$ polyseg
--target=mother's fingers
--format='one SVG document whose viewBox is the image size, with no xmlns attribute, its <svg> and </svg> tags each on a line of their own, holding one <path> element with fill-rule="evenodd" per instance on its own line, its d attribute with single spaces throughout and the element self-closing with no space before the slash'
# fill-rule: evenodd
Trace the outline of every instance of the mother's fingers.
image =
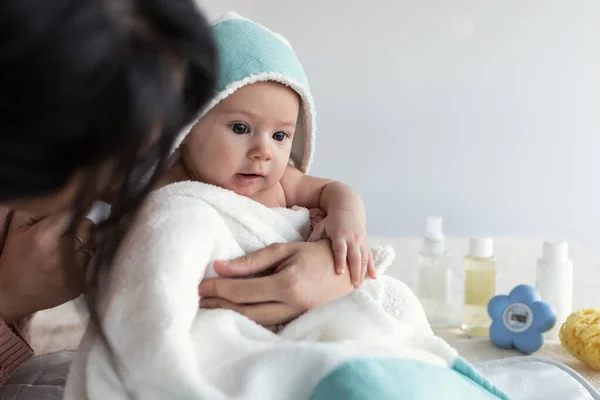
<svg viewBox="0 0 600 400">
<path fill-rule="evenodd" d="M 36 223 L 40 219 L 36 220 L 30 213 L 22 212 L 17 210 L 12 213 L 12 216 L 9 222 L 9 233 L 17 229 L 30 226 Z"/>
<path fill-rule="evenodd" d="M 75 251 L 74 255 L 76 267 L 80 268 L 86 266 L 93 256 L 95 249 L 95 244 L 93 240 L 93 235 L 94 223 L 88 219 L 83 219 L 81 223 L 77 227 L 74 232 L 68 232 L 64 235 L 64 239 L 73 240 L 73 248 Z"/>
<path fill-rule="evenodd" d="M 88 247 L 87 245 L 91 240 L 93 236 L 93 231 L 95 224 L 90 219 L 84 218 L 78 226 L 75 233 L 77 241 L 81 243 L 75 245 L 77 249 L 83 246 Z"/>
<path fill-rule="evenodd" d="M 210 297 L 221 298 L 236 303 L 240 304 L 261 303 L 281 300 L 282 296 L 283 288 L 277 275 L 269 275 L 271 276 L 245 279 L 236 279 L 222 278 L 206 279 L 201 282 L 199 286 L 199 294 L 203 297 Z"/>
<path fill-rule="evenodd" d="M 241 314 L 263 326 L 269 326 L 287 323 L 293 319 L 298 315 L 298 311 L 289 306 L 282 303 L 274 302 L 255 304 L 250 305 L 233 303 L 221 298 L 202 298 L 200 301 L 200 308 L 209 309 L 228 309 L 233 310 Z"/>
<path fill-rule="evenodd" d="M 278 267 L 282 261 L 289 257 L 295 250 L 295 243 L 275 243 L 247 255 L 228 261 L 214 261 L 214 268 L 219 275 L 230 277 L 244 277 L 258 273 L 262 273 L 270 269 Z"/>
<path fill-rule="evenodd" d="M 75 266 L 81 270 L 85 270 L 85 269 L 92 259 L 94 255 L 94 250 L 87 246 L 80 246 L 76 251 L 74 257 Z"/>
<path fill-rule="evenodd" d="M 67 231 L 72 220 L 73 214 L 72 212 L 63 212 L 61 213 L 53 214 L 42 219 L 36 224 L 37 229 L 45 235 L 46 237 L 54 239 L 54 238 L 59 239 Z"/>
</svg>

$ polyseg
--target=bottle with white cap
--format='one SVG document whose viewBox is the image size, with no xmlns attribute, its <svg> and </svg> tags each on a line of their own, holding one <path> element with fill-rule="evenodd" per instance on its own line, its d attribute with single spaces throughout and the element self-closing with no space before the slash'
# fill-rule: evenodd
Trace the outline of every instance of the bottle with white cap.
<svg viewBox="0 0 600 400">
<path fill-rule="evenodd" d="M 449 267 L 449 254 L 445 249 L 445 239 L 442 227 L 442 218 L 438 216 L 428 216 L 426 222 L 426 233 L 424 238 L 423 247 L 418 257 L 417 273 L 418 277 L 417 294 L 423 306 L 429 322 L 432 327 L 439 327 L 448 326 L 450 319 L 451 306 L 450 299 L 451 271 Z"/>
<path fill-rule="evenodd" d="M 553 242 L 547 241 L 543 243 L 543 250 L 542 257 L 537 261 L 536 288 L 542 300 L 550 304 L 556 313 L 556 323 L 552 329 L 546 333 L 546 338 L 552 340 L 558 340 L 558 336 L 561 326 L 572 311 L 573 287 L 573 263 L 569 258 L 567 241 Z"/>
<path fill-rule="evenodd" d="M 494 253 L 494 244 L 492 238 L 471 238 L 469 245 L 469 254 L 464 258 L 465 274 L 465 294 L 462 329 L 469 334 L 477 336 L 483 336 L 488 335 L 491 321 L 487 311 L 487 304 L 496 293 L 496 259 Z"/>
</svg>

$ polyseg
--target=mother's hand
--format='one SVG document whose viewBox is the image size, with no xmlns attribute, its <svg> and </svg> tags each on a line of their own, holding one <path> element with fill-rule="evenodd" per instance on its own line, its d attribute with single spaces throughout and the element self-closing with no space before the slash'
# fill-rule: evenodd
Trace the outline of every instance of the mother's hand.
<svg viewBox="0 0 600 400">
<path fill-rule="evenodd" d="M 90 261 L 92 244 L 91 240 L 93 224 L 88 218 L 84 220 L 73 235 L 66 235 L 71 221 L 71 215 L 67 213 L 57 214 L 36 221 L 26 214 L 15 212 L 9 226 L 4 246 L 0 255 L 0 317 L 7 323 L 16 322 L 24 317 L 41 310 L 57 306 L 77 297 L 82 293 L 86 265 Z M 65 264 L 64 252 L 73 250 L 74 244 L 76 251 L 72 260 L 75 265 Z"/>
<path fill-rule="evenodd" d="M 333 254 L 329 239 L 316 242 L 299 242 L 274 244 L 249 255 L 227 262 L 215 262 L 214 266 L 217 273 L 226 278 L 204 279 L 199 288 L 201 297 L 200 308 L 219 308 L 232 309 L 265 326 L 275 325 L 289 322 L 305 312 L 334 298 L 348 294 L 353 289 L 349 274 L 339 275 L 335 273 Z M 238 279 L 257 273 L 265 272 L 273 269 L 272 275 L 245 279 Z"/>
</svg>

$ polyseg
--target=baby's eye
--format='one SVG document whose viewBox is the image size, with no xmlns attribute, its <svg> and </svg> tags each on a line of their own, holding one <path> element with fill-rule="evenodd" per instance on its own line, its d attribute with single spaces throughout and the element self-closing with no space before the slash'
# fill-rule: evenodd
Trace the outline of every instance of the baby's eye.
<svg viewBox="0 0 600 400">
<path fill-rule="evenodd" d="M 280 142 L 286 139 L 289 136 L 284 132 L 277 132 L 273 134 L 273 139 Z"/>
<path fill-rule="evenodd" d="M 231 127 L 232 131 L 237 134 L 245 134 L 249 133 L 250 129 L 249 128 L 246 124 L 242 123 L 234 123 L 236 124 L 232 124 Z"/>
</svg>

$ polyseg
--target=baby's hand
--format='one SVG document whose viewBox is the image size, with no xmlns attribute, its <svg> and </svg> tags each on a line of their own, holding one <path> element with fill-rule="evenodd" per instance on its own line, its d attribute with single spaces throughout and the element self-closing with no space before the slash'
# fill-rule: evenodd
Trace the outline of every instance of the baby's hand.
<svg viewBox="0 0 600 400">
<path fill-rule="evenodd" d="M 372 254 L 368 246 L 368 238 L 364 222 L 353 213 L 349 211 L 336 211 L 331 213 L 322 221 L 316 225 L 308 241 L 315 241 L 326 237 L 331 240 L 334 254 L 336 272 L 341 275 L 347 265 L 348 266 L 352 283 L 355 287 L 359 287 L 367 273 L 372 279 L 376 279 L 376 274 Z"/>
</svg>

